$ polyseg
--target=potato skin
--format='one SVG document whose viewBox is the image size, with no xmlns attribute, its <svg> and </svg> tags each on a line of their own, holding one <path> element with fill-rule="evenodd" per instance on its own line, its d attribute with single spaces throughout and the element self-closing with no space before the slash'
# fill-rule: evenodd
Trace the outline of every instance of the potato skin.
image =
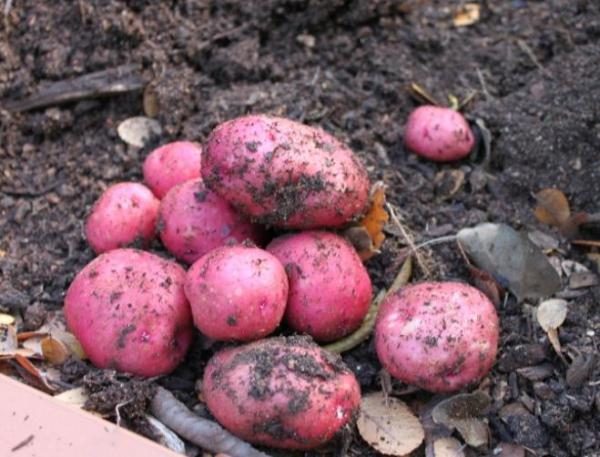
<svg viewBox="0 0 600 457">
<path fill-rule="evenodd" d="M 121 182 L 113 185 L 106 189 L 95 203 L 86 220 L 84 230 L 86 239 L 96 254 L 106 252 L 113 249 L 125 247 L 141 241 L 145 246 L 155 237 L 155 228 L 160 203 L 148 188 L 140 183 L 128 182 Z"/>
<path fill-rule="evenodd" d="M 201 145 L 187 141 L 178 141 L 166 144 L 152 151 L 146 158 L 143 164 L 143 169 L 144 181 L 158 199 L 162 199 L 171 188 L 188 180 L 200 177 L 201 159 L 202 150 Z"/>
<path fill-rule="evenodd" d="M 322 349 L 306 337 L 280 337 L 264 339 L 244 346 L 221 351 L 211 358 L 204 372 L 202 392 L 209 410 L 221 424 L 231 432 L 249 442 L 284 449 L 311 449 L 328 441 L 347 423 L 352 420 L 360 405 L 360 388 L 356 379 L 343 363 L 340 357 Z"/>
<path fill-rule="evenodd" d="M 355 250 L 344 238 L 331 232 L 319 231 L 306 231 L 277 237 L 267 246 L 267 250 L 277 257 L 284 266 L 288 275 L 290 289 L 286 313 L 284 318 L 290 327 L 298 332 L 310 334 L 316 341 L 323 342 L 334 341 L 352 332 L 360 326 L 368 310 L 372 294 L 372 286 L 368 273 Z"/>
<path fill-rule="evenodd" d="M 380 308 L 375 329 L 375 344 L 379 360 L 391 375 L 402 381 L 432 392 L 453 392 L 476 382 L 487 374 L 495 362 L 499 335 L 498 317 L 493 304 L 481 291 L 469 285 L 457 282 L 426 282 L 405 287 L 385 299 Z"/>
<path fill-rule="evenodd" d="M 249 221 L 239 214 L 223 199 L 206 187 L 200 177 L 178 185 L 171 189 L 161 201 L 158 228 L 160 237 L 167 250 L 179 259 L 189 264 L 193 263 L 199 258 L 211 250 L 231 242 L 240 242 L 249 239 L 257 243 L 261 242 L 263 235 L 262 229 Z"/>
<path fill-rule="evenodd" d="M 182 361 L 192 340 L 193 328 L 190 309 L 183 290 L 185 271 L 177 264 L 146 252 L 132 249 L 115 249 L 99 256 L 86 266 L 76 275 L 67 292 L 64 302 L 64 312 L 68 326 L 79 341 L 92 363 L 99 368 L 111 368 L 141 376 L 150 377 L 169 373 Z"/>
<path fill-rule="evenodd" d="M 190 303 L 195 325 L 205 335 L 216 340 L 235 341 L 250 341 L 259 339 L 273 332 L 279 324 L 284 314 L 288 293 L 288 280 L 282 264 L 271 254 L 259 248 L 249 246 L 239 245 L 220 247 L 209 252 L 194 263 L 187 273 L 184 290 Z"/>
<path fill-rule="evenodd" d="M 202 175 L 207 185 L 241 211 L 259 222 L 279 227 L 301 229 L 340 226 L 362 212 L 367 206 L 370 186 L 366 170 L 351 150 L 325 131 L 283 118 L 260 115 L 249 115 L 220 124 L 210 135 L 203 149 L 202 162 Z"/>
<path fill-rule="evenodd" d="M 444 162 L 458 160 L 467 156 L 473 148 L 475 142 L 473 134 L 469 125 L 462 114 L 452 109 L 427 105 L 419 107 L 410 114 L 405 126 L 404 141 L 407 148 L 418 155 L 433 161 Z"/>
</svg>

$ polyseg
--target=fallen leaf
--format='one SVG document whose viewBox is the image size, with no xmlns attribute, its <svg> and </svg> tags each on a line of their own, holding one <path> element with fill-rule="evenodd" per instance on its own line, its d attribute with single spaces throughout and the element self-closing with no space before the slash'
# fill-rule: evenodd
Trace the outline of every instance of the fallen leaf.
<svg viewBox="0 0 600 457">
<path fill-rule="evenodd" d="M 446 169 L 437 173 L 434 178 L 434 187 L 436 195 L 441 201 L 447 200 L 451 198 L 462 189 L 465 179 L 465 172 L 459 169 Z"/>
<path fill-rule="evenodd" d="M 40 344 L 43 356 L 48 362 L 54 365 L 59 365 L 65 362 L 69 358 L 70 352 L 66 345 L 59 340 L 50 336 L 48 336 L 41 340 Z"/>
<path fill-rule="evenodd" d="M 537 205 L 534 210 L 534 213 L 538 221 L 559 228 L 569 220 L 571 214 L 568 200 L 561 190 L 553 188 L 547 188 L 540 191 L 534 196 L 537 202 Z"/>
<path fill-rule="evenodd" d="M 544 331 L 548 332 L 550 330 L 560 328 L 566 317 L 568 308 L 567 305 L 567 301 L 563 299 L 550 299 L 541 303 L 537 308 L 536 317 L 538 322 Z"/>
<path fill-rule="evenodd" d="M 117 129 L 118 134 L 122 141 L 130 145 L 140 148 L 142 147 L 153 137 L 161 135 L 162 129 L 159 123 L 155 120 L 148 117 L 140 116 L 129 118 L 120 123 Z"/>
<path fill-rule="evenodd" d="M 12 325 L 15 323 L 15 319 L 12 315 L 1 313 L 0 314 L 0 325 Z"/>
<path fill-rule="evenodd" d="M 477 266 L 491 274 L 500 285 L 507 288 L 521 301 L 526 298 L 535 299 L 550 296 L 561 288 L 561 283 L 558 274 L 541 250 L 530 241 L 527 234 L 518 232 L 504 224 L 482 223 L 473 228 L 466 228 L 459 231 L 456 237 L 462 247 Z"/>
<path fill-rule="evenodd" d="M 480 5 L 476 3 L 466 3 L 454 13 L 453 18 L 453 23 L 455 27 L 462 27 L 471 25 L 479 21 L 480 17 Z"/>
<path fill-rule="evenodd" d="M 77 388 L 71 389 L 54 396 L 53 398 L 65 403 L 82 408 L 83 408 L 85 404 L 88 399 L 88 394 L 87 396 L 86 391 L 82 386 Z"/>
<path fill-rule="evenodd" d="M 434 457 L 465 457 L 464 447 L 459 441 L 454 438 L 448 437 L 437 439 L 433 444 L 433 453 Z"/>
<path fill-rule="evenodd" d="M 150 82 L 145 88 L 143 94 L 143 109 L 146 116 L 153 118 L 157 116 L 159 112 L 159 101 L 158 96 L 156 90 L 156 85 Z"/>
<path fill-rule="evenodd" d="M 581 354 L 575 358 L 567 370 L 566 375 L 566 381 L 568 386 L 572 388 L 579 388 L 590 376 L 594 368 L 596 358 L 594 354 Z"/>
<path fill-rule="evenodd" d="M 483 415 L 489 406 L 491 401 L 488 395 L 480 391 L 477 391 L 469 394 L 458 394 L 440 402 L 434 408 L 432 412 L 432 417 L 435 423 L 442 424 L 449 428 L 455 428 L 461 435 L 467 444 L 474 447 L 478 447 L 488 444 L 489 432 L 487 424 L 478 417 Z"/>
<path fill-rule="evenodd" d="M 375 449 L 384 454 L 396 456 L 403 456 L 411 452 L 419 446 L 424 438 L 424 431 L 422 425 L 405 403 L 395 397 L 386 397 L 381 391 L 363 397 L 359 416 L 357 422 L 358 431 L 364 440 Z"/>
<path fill-rule="evenodd" d="M 0 324 L 0 356 L 14 354 L 18 347 L 18 343 L 16 330 L 14 326 L 9 324 Z"/>
<path fill-rule="evenodd" d="M 497 308 L 502 303 L 502 299 L 504 295 L 504 290 L 492 276 L 487 272 L 471 265 L 467 265 L 470 275 L 475 286 L 485 294 Z"/>
<path fill-rule="evenodd" d="M 22 367 L 34 380 L 38 382 L 43 389 L 50 393 L 54 392 L 56 389 L 48 383 L 46 376 L 27 358 L 17 353 L 14 358 L 20 367 Z"/>
<path fill-rule="evenodd" d="M 586 288 L 596 286 L 600 283 L 599 279 L 597 275 L 591 272 L 575 272 L 570 275 L 569 280 L 569 288 L 574 290 L 582 288 Z"/>
<path fill-rule="evenodd" d="M 385 225 L 389 219 L 389 215 L 385 209 L 385 187 L 382 181 L 378 181 L 371 187 L 371 202 L 370 207 L 366 214 L 359 222 L 357 227 L 351 227 L 346 231 L 347 235 L 351 237 L 351 243 L 355 246 L 360 257 L 363 261 L 367 260 L 377 254 L 385 238 L 383 231 Z"/>
</svg>

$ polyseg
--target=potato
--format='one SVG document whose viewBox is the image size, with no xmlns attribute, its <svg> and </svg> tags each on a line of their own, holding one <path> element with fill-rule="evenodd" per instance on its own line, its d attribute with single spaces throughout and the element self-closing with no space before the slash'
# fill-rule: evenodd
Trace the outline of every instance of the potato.
<svg viewBox="0 0 600 457">
<path fill-rule="evenodd" d="M 473 148 L 475 142 L 473 134 L 469 125 L 462 114 L 452 109 L 427 105 L 419 107 L 411 113 L 405 126 L 404 140 L 406 148 L 421 156 L 434 161 L 442 162 L 458 160 L 468 155 Z"/>
<path fill-rule="evenodd" d="M 340 357 L 322 349 L 305 337 L 280 337 L 265 339 L 239 347 L 221 351 L 211 358 L 204 372 L 202 392 L 209 410 L 220 423 L 231 432 L 249 442 L 283 449 L 311 449 L 328 441 L 347 423 L 352 420 L 360 405 L 360 389 L 356 379 L 343 363 Z"/>
<path fill-rule="evenodd" d="M 155 228 L 160 203 L 148 188 L 141 184 L 132 182 L 123 182 L 109 186 L 95 203 L 85 223 L 85 236 L 92 249 L 98 254 L 114 249 L 136 244 L 141 242 L 144 246 L 149 244 L 155 235 Z"/>
<path fill-rule="evenodd" d="M 146 158 L 143 165 L 143 173 L 145 182 L 158 199 L 162 199 L 171 188 L 186 181 L 200 177 L 201 159 L 202 148 L 199 144 L 187 141 L 178 141 L 166 144 L 152 151 Z"/>
<path fill-rule="evenodd" d="M 201 178 L 197 178 L 176 186 L 170 190 L 161 202 L 158 229 L 160 237 L 166 249 L 179 259 L 190 265 L 203 255 L 215 248 L 231 242 L 241 242 L 247 239 L 260 243 L 263 237 L 262 229 L 258 226 L 251 223 L 239 214 L 224 200 L 205 186 Z"/>
<path fill-rule="evenodd" d="M 285 235 L 275 239 L 267 246 L 267 250 L 277 257 L 285 267 L 288 276 L 290 288 L 285 320 L 292 329 L 311 335 L 318 342 L 328 342 L 336 340 L 350 333 L 359 327 L 368 310 L 372 293 L 372 287 L 369 275 L 353 247 L 342 237 L 333 233 L 322 231 L 308 231 L 300 233 Z"/>
<path fill-rule="evenodd" d="M 432 392 L 450 392 L 459 390 L 476 382 L 488 373 L 495 361 L 499 335 L 499 325 L 497 313 L 491 301 L 478 289 L 459 282 L 426 282 L 402 288 L 384 300 L 378 314 L 375 330 L 375 343 L 379 360 L 391 375 L 404 382 Z"/>
<path fill-rule="evenodd" d="M 239 245 L 221 247 L 211 251 L 194 263 L 187 273 L 184 290 L 190 303 L 195 325 L 204 335 L 217 340 L 226 340 L 249 341 L 261 338 L 273 332 L 279 324 L 284 314 L 288 293 L 288 280 L 284 269 L 279 260 L 269 253 L 256 247 Z"/>
<path fill-rule="evenodd" d="M 192 340 L 193 330 L 191 312 L 183 290 L 185 271 L 177 264 L 149 253 L 133 249 L 115 249 L 99 256 L 86 266 L 76 275 L 67 292 L 64 303 L 64 312 L 68 326 L 79 341 L 92 363 L 99 368 L 111 368 L 141 376 L 150 377 L 169 373 L 182 361 Z"/>
<path fill-rule="evenodd" d="M 212 189 L 244 213 L 260 222 L 280 227 L 300 229 L 341 226 L 367 208 L 370 187 L 366 170 L 349 148 L 323 130 L 298 123 L 287 119 L 262 115 L 251 115 L 232 120 L 219 125 L 210 135 L 203 150 L 202 161 L 202 175 L 208 187 Z"/>
</svg>

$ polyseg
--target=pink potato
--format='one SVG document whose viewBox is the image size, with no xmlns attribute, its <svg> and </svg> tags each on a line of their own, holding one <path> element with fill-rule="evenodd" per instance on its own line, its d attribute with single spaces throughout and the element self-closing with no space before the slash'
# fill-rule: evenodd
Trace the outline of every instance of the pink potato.
<svg viewBox="0 0 600 457">
<path fill-rule="evenodd" d="M 88 242 L 96 254 L 142 242 L 143 245 L 148 245 L 155 236 L 155 228 L 160 202 L 145 185 L 132 182 L 123 182 L 109 186 L 95 203 L 85 223 L 85 235 Z"/>
<path fill-rule="evenodd" d="M 288 282 L 285 270 L 277 258 L 266 251 L 252 246 L 237 245 L 220 247 L 209 252 L 194 263 L 187 273 L 184 290 L 190 303 L 195 325 L 204 335 L 217 340 L 249 341 L 259 339 L 273 332 L 279 324 L 284 314 L 288 293 Z"/>
<path fill-rule="evenodd" d="M 353 247 L 342 237 L 333 233 L 321 231 L 308 231 L 295 234 L 285 235 L 275 239 L 267 246 L 267 250 L 277 257 L 285 267 L 288 276 L 290 289 L 285 317 L 286 322 L 294 330 L 311 335 L 317 342 L 328 342 L 336 340 L 352 332 L 360 326 L 368 310 L 372 293 L 372 287 L 369 275 Z"/>
<path fill-rule="evenodd" d="M 198 178 L 178 185 L 171 189 L 163 199 L 160 205 L 160 214 L 158 228 L 160 237 L 166 249 L 179 259 L 189 264 L 193 263 L 204 254 L 217 247 L 233 242 L 241 242 L 248 239 L 258 243 L 262 240 L 263 234 L 261 227 L 251 223 L 239 214 L 224 200 L 205 186 L 202 179 Z"/>
<path fill-rule="evenodd" d="M 211 358 L 204 372 L 202 388 L 203 396 L 210 411 L 220 423 L 232 433 L 249 442 L 284 449 L 312 449 L 328 441 L 356 415 L 360 402 L 360 388 L 354 375 L 343 363 L 339 356 L 324 350 L 305 337 L 280 337 L 265 339 L 239 347 L 221 351 Z"/>
<path fill-rule="evenodd" d="M 495 307 L 487 297 L 476 288 L 457 282 L 427 282 L 405 287 L 385 299 L 380 308 L 375 329 L 375 344 L 379 360 L 391 375 L 404 382 L 432 392 L 450 392 L 459 390 L 478 381 L 488 373 L 495 361 L 499 335 L 499 323 Z"/>
<path fill-rule="evenodd" d="M 366 170 L 351 150 L 331 135 L 320 129 L 282 118 L 259 115 L 249 115 L 220 124 L 210 135 L 203 150 L 202 161 L 202 175 L 208 186 L 242 212 L 260 222 L 280 227 L 301 229 L 341 226 L 364 211 L 368 203 L 370 185 Z"/>
<path fill-rule="evenodd" d="M 473 148 L 475 140 L 471 129 L 464 117 L 458 112 L 453 109 L 426 105 L 419 107 L 411 113 L 405 126 L 404 141 L 407 148 L 418 155 L 433 161 L 444 162 L 458 160 L 468 155 Z"/>
<path fill-rule="evenodd" d="M 67 292 L 64 303 L 64 312 L 68 326 L 79 341 L 92 363 L 99 368 L 111 368 L 141 376 L 150 377 L 169 373 L 182 361 L 191 343 L 193 332 L 191 312 L 183 290 L 185 271 L 177 264 L 149 253 L 133 249 L 116 249 L 99 256 L 86 266 L 76 275 Z"/>
<path fill-rule="evenodd" d="M 143 170 L 144 180 L 146 184 L 153 192 L 157 198 L 162 199 L 171 188 L 188 180 L 200 177 L 201 159 L 202 148 L 199 144 L 187 141 L 178 141 L 166 144 L 152 151 L 146 158 L 143 165 Z"/>
</svg>

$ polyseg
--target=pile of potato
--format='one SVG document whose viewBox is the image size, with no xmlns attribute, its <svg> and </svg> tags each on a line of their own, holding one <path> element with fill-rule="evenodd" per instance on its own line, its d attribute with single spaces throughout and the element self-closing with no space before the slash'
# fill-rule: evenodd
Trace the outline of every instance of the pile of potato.
<svg viewBox="0 0 600 457">
<path fill-rule="evenodd" d="M 357 379 L 338 357 L 313 342 L 333 342 L 353 332 L 361 325 L 371 302 L 373 285 L 354 247 L 335 231 L 361 216 L 368 208 L 370 184 L 365 168 L 349 148 L 323 130 L 285 119 L 251 114 L 218 125 L 203 145 L 184 141 L 167 144 L 153 151 L 143 163 L 144 184 L 129 182 L 112 185 L 99 197 L 85 224 L 85 237 L 98 256 L 76 275 L 65 297 L 66 321 L 94 365 L 149 377 L 169 373 L 183 360 L 192 341 L 195 326 L 203 335 L 216 340 L 244 343 L 217 353 L 208 363 L 203 382 L 203 396 L 212 414 L 228 429 L 251 442 L 285 448 L 310 449 L 325 442 L 354 417 L 361 400 Z M 493 305 L 481 294 L 474 294 L 469 285 L 455 284 L 470 299 L 464 300 L 449 286 L 436 287 L 431 308 L 422 293 L 389 296 L 377 327 L 376 343 L 379 358 L 394 376 L 433 391 L 460 389 L 485 375 L 495 360 L 498 326 Z M 148 246 L 156 236 L 181 264 L 129 246 Z M 269 337 L 283 322 L 294 332 L 312 337 Z M 445 293 L 454 296 L 448 324 L 443 319 Z M 441 333 L 435 343 L 427 337 L 429 327 Z M 269 240 L 269 228 L 284 234 Z M 437 379 L 428 383 L 415 369 Z"/>
</svg>

